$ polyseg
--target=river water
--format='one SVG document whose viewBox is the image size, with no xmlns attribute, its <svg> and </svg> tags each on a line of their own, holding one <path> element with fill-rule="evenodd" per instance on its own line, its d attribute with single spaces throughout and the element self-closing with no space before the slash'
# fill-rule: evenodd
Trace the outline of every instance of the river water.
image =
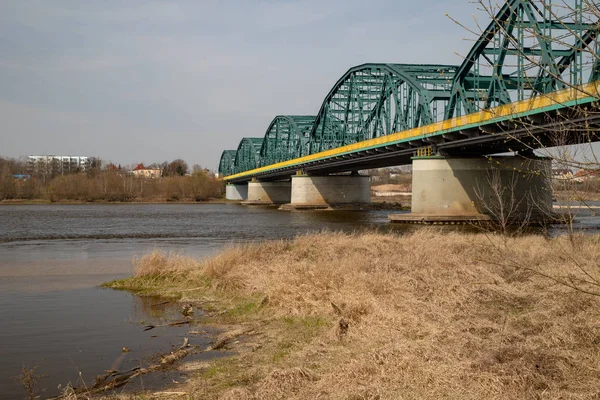
<svg viewBox="0 0 600 400">
<path fill-rule="evenodd" d="M 284 212 L 271 208 L 255 208 L 232 204 L 111 204 L 103 205 L 0 205 L 0 368 L 0 399 L 23 398 L 25 393 L 15 379 L 22 366 L 35 367 L 35 373 L 43 376 L 38 391 L 43 397 L 58 394 L 59 386 L 83 380 L 89 384 L 94 377 L 109 369 L 124 370 L 147 364 L 152 354 L 163 353 L 180 344 L 189 331 L 188 327 L 156 329 L 144 332 L 142 326 L 182 318 L 175 307 L 161 304 L 161 299 L 139 298 L 128 293 L 99 288 L 100 283 L 132 275 L 131 257 L 142 255 L 155 249 L 178 252 L 195 257 L 209 256 L 227 244 L 246 241 L 291 238 L 301 233 L 325 230 L 348 231 L 376 228 L 383 230 L 391 229 L 387 220 L 388 210 L 353 212 Z M 138 381 L 132 389 L 157 387 L 181 378 L 166 372 L 160 376 Z M 600 220 L 587 210 L 581 210 L 578 225 L 596 233 Z M 191 337 L 192 344 L 208 344 L 209 335 Z M 562 228 L 555 228 L 552 234 L 560 234 Z M 217 354 L 205 354 L 201 357 L 215 357 Z M 123 353 L 123 346 L 132 351 Z"/>
<path fill-rule="evenodd" d="M 103 282 L 132 275 L 131 257 L 159 249 L 200 257 L 209 256 L 227 244 L 244 241 L 290 238 L 299 233 L 328 229 L 350 231 L 364 228 L 387 227 L 387 211 L 347 212 L 283 212 L 270 208 L 249 208 L 234 204 L 111 204 L 105 205 L 1 205 L 0 211 L 0 398 L 23 398 L 25 393 L 15 379 L 23 366 L 36 368 L 35 373 L 44 376 L 38 385 L 42 397 L 58 394 L 58 386 L 83 379 L 88 385 L 95 376 L 109 369 L 125 370 L 148 362 L 147 356 L 168 351 L 181 343 L 189 328 L 166 328 L 143 331 L 143 325 L 181 318 L 172 307 L 155 305 L 162 301 L 155 299 L 143 299 L 128 293 L 99 288 Z M 176 377 L 166 374 L 136 384 L 140 387 L 149 388 L 171 382 Z M 195 336 L 191 339 L 194 344 L 207 343 L 209 337 Z M 123 353 L 122 347 L 130 348 L 131 352 Z"/>
</svg>

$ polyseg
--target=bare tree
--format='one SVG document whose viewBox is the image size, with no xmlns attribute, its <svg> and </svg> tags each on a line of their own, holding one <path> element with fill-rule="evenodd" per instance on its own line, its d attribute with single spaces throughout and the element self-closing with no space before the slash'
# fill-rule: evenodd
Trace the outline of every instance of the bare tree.
<svg viewBox="0 0 600 400">
<path fill-rule="evenodd" d="M 600 141 L 600 54 L 599 29 L 600 9 L 599 2 L 590 0 L 507 0 L 499 3 L 489 0 L 474 0 L 478 9 L 490 23 L 485 27 L 475 18 L 475 30 L 449 17 L 478 39 L 462 65 L 469 70 L 454 81 L 454 90 L 463 93 L 450 101 L 447 117 L 484 110 L 495 117 L 503 118 L 503 122 L 494 125 L 491 133 L 503 137 L 513 150 L 538 154 L 552 159 L 555 168 L 572 170 L 591 182 L 596 182 L 600 165 L 595 142 Z M 572 205 L 563 210 L 569 213 L 587 204 L 590 194 L 598 185 L 582 184 L 577 177 L 566 177 L 554 189 L 560 189 L 560 200 L 567 201 Z M 546 111 L 537 113 L 522 112 L 535 106 Z M 472 89 L 463 84 L 468 80 L 477 81 Z M 570 228 L 573 215 L 565 217 Z"/>
<path fill-rule="evenodd" d="M 569 170 L 585 179 L 566 174 L 553 183 L 566 207 L 563 219 L 569 229 L 569 245 L 576 248 L 581 241 L 572 224 L 574 214 L 587 206 L 591 190 L 595 189 L 600 163 L 595 142 L 600 141 L 600 9 L 598 0 L 507 0 L 497 4 L 489 0 L 473 0 L 479 10 L 491 23 L 485 28 L 475 20 L 475 30 L 453 19 L 477 38 L 474 48 L 465 59 L 466 71 L 454 81 L 454 90 L 464 89 L 466 81 L 477 81 L 484 86 L 468 88 L 451 102 L 447 116 L 454 116 L 482 110 L 503 121 L 494 125 L 489 133 L 500 136 L 516 150 L 551 158 L 556 169 Z M 572 250 L 559 247 L 560 241 L 554 241 L 551 249 L 565 264 L 565 274 L 549 273 L 542 268 L 535 268 L 515 262 L 509 246 L 496 246 L 491 239 L 490 250 L 502 252 L 504 261 L 503 266 L 527 271 L 549 279 L 556 283 L 587 294 L 600 295 L 600 271 L 597 264 L 577 259 Z M 499 220 L 510 219 L 516 206 L 510 182 L 501 184 L 492 176 L 492 197 L 486 197 L 488 211 L 498 214 Z M 542 112 L 529 112 L 536 109 Z"/>
<path fill-rule="evenodd" d="M 508 236 L 510 232 L 518 233 L 530 223 L 531 217 L 532 206 L 528 198 L 518 195 L 519 174 L 515 171 L 511 171 L 509 179 L 502 179 L 500 170 L 496 168 L 487 169 L 487 181 L 481 184 L 477 184 L 475 188 L 475 193 L 479 201 L 482 211 L 491 218 L 489 225 L 491 225 L 493 231 L 502 233 L 504 236 Z"/>
<path fill-rule="evenodd" d="M 177 159 L 167 164 L 163 171 L 163 176 L 182 176 L 186 175 L 189 171 L 188 163 L 181 159 Z"/>
</svg>

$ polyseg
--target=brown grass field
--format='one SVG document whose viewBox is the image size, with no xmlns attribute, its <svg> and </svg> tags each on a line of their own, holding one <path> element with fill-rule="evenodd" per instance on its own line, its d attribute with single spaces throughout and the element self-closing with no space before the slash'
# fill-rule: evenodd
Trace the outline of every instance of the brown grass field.
<svg viewBox="0 0 600 400">
<path fill-rule="evenodd" d="M 188 381 L 171 389 L 193 399 L 600 399 L 600 236 L 567 236 L 550 239 L 539 236 L 508 238 L 487 234 L 441 233 L 434 230 L 420 230 L 407 235 L 321 233 L 297 237 L 294 241 L 277 241 L 231 247 L 209 259 L 199 260 L 156 252 L 135 260 L 136 275 L 128 280 L 109 283 L 109 287 L 130 289 L 146 294 L 174 296 L 209 311 L 200 322 L 245 329 L 247 334 L 228 345 L 237 355 L 196 366 Z"/>
</svg>

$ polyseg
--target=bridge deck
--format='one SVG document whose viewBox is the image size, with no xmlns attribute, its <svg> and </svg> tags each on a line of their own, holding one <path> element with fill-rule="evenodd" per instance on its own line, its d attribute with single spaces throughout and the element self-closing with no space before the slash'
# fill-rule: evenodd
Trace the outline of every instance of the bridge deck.
<svg viewBox="0 0 600 400">
<path fill-rule="evenodd" d="M 537 122 L 535 128 L 518 130 L 498 129 L 487 132 L 482 131 L 482 127 L 492 125 L 498 127 L 499 123 L 562 110 L 568 110 L 575 106 L 591 103 L 598 100 L 600 91 L 600 80 L 588 84 L 551 93 L 533 98 L 454 118 L 425 126 L 367 140 L 278 163 L 223 177 L 221 179 L 230 182 L 244 182 L 253 178 L 270 179 L 281 179 L 293 174 L 295 170 L 303 169 L 309 172 L 320 173 L 340 172 L 410 163 L 410 159 L 417 148 L 427 146 L 433 143 L 440 149 L 451 149 L 468 154 L 473 153 L 485 154 L 518 149 L 507 147 L 507 135 L 512 136 L 537 134 L 553 127 Z M 518 147 L 519 143 L 512 143 Z"/>
</svg>

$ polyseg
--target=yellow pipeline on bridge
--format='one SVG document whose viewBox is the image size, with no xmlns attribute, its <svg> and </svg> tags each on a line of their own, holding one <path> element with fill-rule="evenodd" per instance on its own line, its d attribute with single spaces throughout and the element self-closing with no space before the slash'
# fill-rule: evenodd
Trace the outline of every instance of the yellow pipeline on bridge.
<svg viewBox="0 0 600 400">
<path fill-rule="evenodd" d="M 300 165 L 313 161 L 334 157 L 358 151 L 403 142 L 411 139 L 442 134 L 459 129 L 464 129 L 511 118 L 517 118 L 535 113 L 548 111 L 573 105 L 592 102 L 600 97 L 600 81 L 591 83 L 554 92 L 531 99 L 524 100 L 482 111 L 417 128 L 391 134 L 328 150 L 302 157 L 219 178 L 226 181 L 248 177 L 248 179 L 257 174 L 277 169 Z"/>
</svg>

